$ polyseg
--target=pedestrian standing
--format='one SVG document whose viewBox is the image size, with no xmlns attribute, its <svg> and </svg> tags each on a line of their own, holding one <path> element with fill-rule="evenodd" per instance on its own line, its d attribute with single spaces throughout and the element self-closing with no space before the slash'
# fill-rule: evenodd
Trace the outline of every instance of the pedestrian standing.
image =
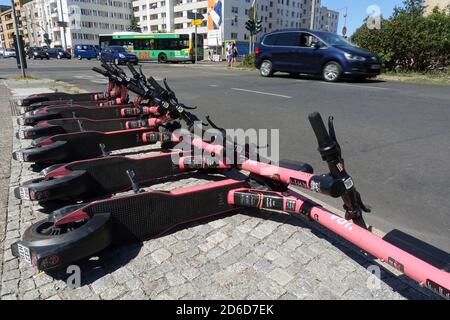
<svg viewBox="0 0 450 320">
<path fill-rule="evenodd" d="M 236 65 L 238 56 L 239 54 L 235 43 L 234 42 L 232 46 L 231 53 L 232 57 L 231 66 Z"/>
</svg>

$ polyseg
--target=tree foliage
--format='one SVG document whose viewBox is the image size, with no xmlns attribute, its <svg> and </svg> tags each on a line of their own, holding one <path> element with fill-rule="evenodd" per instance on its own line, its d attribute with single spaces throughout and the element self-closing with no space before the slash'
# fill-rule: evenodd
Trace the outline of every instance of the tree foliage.
<svg viewBox="0 0 450 320">
<path fill-rule="evenodd" d="M 351 39 L 353 43 L 379 55 L 385 67 L 391 70 L 396 69 L 400 69 L 408 71 L 419 71 L 442 70 L 450 65 L 450 10 L 440 10 L 436 8 L 431 14 L 425 16 L 423 1 L 419 0 L 405 0 L 402 7 L 396 7 L 392 16 L 388 19 L 381 18 L 381 29 L 369 29 L 365 23 L 353 34 Z"/>
<path fill-rule="evenodd" d="M 136 17 L 135 16 L 132 16 L 131 20 L 130 18 L 130 26 L 128 27 L 128 31 L 137 32 L 141 32 L 141 28 L 139 27 L 139 23 Z"/>
</svg>

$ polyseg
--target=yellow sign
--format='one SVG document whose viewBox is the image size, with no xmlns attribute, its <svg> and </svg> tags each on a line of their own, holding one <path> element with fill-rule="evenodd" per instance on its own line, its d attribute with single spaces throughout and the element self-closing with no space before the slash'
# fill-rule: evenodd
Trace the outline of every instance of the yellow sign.
<svg viewBox="0 0 450 320">
<path fill-rule="evenodd" d="M 191 20 L 192 25 L 200 25 L 204 22 L 203 21 L 202 19 L 198 19 L 196 20 Z"/>
</svg>

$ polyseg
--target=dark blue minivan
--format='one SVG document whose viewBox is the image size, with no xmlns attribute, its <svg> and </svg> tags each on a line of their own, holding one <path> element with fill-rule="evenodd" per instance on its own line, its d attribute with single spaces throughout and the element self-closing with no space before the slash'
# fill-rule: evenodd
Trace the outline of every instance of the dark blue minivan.
<svg viewBox="0 0 450 320">
<path fill-rule="evenodd" d="M 381 64 L 379 59 L 376 55 L 354 46 L 344 38 L 336 34 L 322 31 L 314 31 L 306 29 L 294 29 L 290 30 L 277 31 L 264 35 L 255 50 L 256 55 L 255 64 L 262 76 L 267 77 L 272 76 L 274 72 L 286 72 L 292 75 L 306 74 L 319 75 L 326 81 L 335 82 L 343 78 L 352 78 L 361 80 L 379 75 L 381 71 Z"/>
</svg>

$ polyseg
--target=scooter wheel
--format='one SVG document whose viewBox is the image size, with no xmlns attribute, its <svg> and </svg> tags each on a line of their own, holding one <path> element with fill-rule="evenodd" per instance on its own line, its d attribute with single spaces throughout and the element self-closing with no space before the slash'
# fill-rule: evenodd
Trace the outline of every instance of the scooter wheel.
<svg viewBox="0 0 450 320">
<path fill-rule="evenodd" d="M 110 220 L 110 214 L 96 214 L 91 219 L 73 222 L 59 226 L 57 226 L 49 219 L 42 220 L 29 227 L 24 233 L 22 240 L 12 244 L 11 248 L 13 255 L 43 271 L 61 268 L 79 260 L 90 257 L 104 249 L 110 245 L 112 241 L 112 232 Z"/>
</svg>

